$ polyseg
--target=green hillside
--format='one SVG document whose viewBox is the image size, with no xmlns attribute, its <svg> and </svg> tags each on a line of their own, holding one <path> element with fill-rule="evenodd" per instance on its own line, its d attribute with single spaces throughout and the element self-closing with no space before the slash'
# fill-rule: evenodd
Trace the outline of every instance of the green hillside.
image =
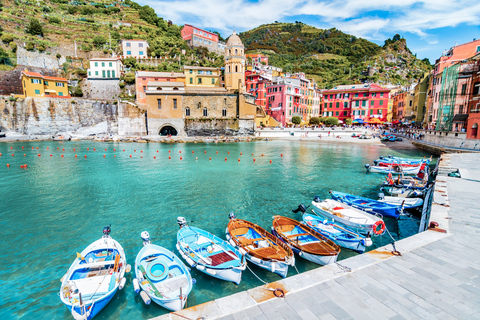
<svg viewBox="0 0 480 320">
<path fill-rule="evenodd" d="M 262 53 L 268 55 L 270 64 L 283 68 L 288 72 L 304 72 L 317 80 L 321 87 L 330 87 L 340 84 L 358 83 L 360 81 L 373 81 L 382 83 L 405 84 L 414 80 L 430 69 L 430 63 L 418 60 L 406 46 L 406 41 L 397 35 L 392 39 L 387 40 L 385 46 L 381 47 L 367 40 L 346 34 L 334 28 L 326 30 L 320 29 L 298 22 L 296 23 L 279 23 L 267 24 L 240 34 L 242 40 L 247 48 L 247 53 Z M 369 76 L 367 70 L 371 65 L 373 74 Z"/>
<path fill-rule="evenodd" d="M 180 34 L 181 27 L 156 15 L 153 9 L 148 6 L 141 6 L 132 1 L 117 2 L 113 0 L 98 0 L 94 2 L 59 0 L 0 0 L 1 5 L 0 20 L 1 33 L 0 60 L 4 54 L 13 59 L 18 45 L 25 43 L 27 50 L 49 53 L 52 48 L 60 47 L 73 48 L 75 42 L 79 53 L 93 52 L 97 55 L 110 55 L 112 51 L 122 55 L 119 39 L 143 39 L 148 40 L 150 47 L 148 55 L 174 58 L 178 57 L 183 49 L 187 52 L 180 64 L 187 64 L 211 66 L 220 66 L 223 62 L 223 58 L 203 50 L 192 50 L 187 47 Z M 133 68 L 167 71 L 179 69 L 180 65 L 177 60 L 163 63 L 155 67 L 137 65 L 133 64 Z"/>
</svg>

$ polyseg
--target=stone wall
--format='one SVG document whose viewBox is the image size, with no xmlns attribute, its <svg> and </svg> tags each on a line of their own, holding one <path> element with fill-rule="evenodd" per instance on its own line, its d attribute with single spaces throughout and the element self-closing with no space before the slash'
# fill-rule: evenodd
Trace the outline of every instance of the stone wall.
<svg viewBox="0 0 480 320">
<path fill-rule="evenodd" d="M 418 129 L 416 130 L 409 130 L 415 133 L 423 134 L 423 138 L 419 141 L 427 142 L 426 143 L 439 145 L 447 147 L 459 148 L 476 150 L 480 150 L 480 139 L 467 139 L 467 134 L 464 132 L 447 132 L 443 131 L 423 130 Z"/>
<path fill-rule="evenodd" d="M 83 79 L 82 84 L 83 98 L 88 99 L 111 100 L 117 100 L 121 93 L 121 90 L 119 86 L 119 80 L 91 80 Z"/>
<path fill-rule="evenodd" d="M 59 59 L 55 58 L 57 53 L 53 52 L 46 53 L 42 53 L 35 51 L 28 51 L 21 46 L 17 46 L 17 64 L 21 65 L 25 65 L 30 67 L 34 67 L 48 69 L 58 70 L 62 68 L 62 64 L 66 62 L 66 56 L 62 55 Z"/>
<path fill-rule="evenodd" d="M 27 66 L 23 65 L 19 65 L 12 70 L 6 71 L 0 71 L 0 95 L 20 94 L 24 93 L 22 91 L 21 74 L 26 68 L 28 71 L 41 73 L 42 75 L 51 76 L 55 77 L 58 76 L 57 72 L 53 70 Z"/>
<path fill-rule="evenodd" d="M 107 122 L 111 134 L 116 134 L 117 110 L 117 106 L 113 104 L 108 104 L 91 100 L 79 99 L 51 98 L 33 98 L 19 99 L 16 101 L 10 101 L 8 96 L 0 96 L 0 126 L 8 131 L 12 131 L 24 134 L 38 135 L 45 134 L 55 134 L 59 132 L 76 131 L 84 127 L 93 126 L 102 122 Z"/>
<path fill-rule="evenodd" d="M 139 108 L 133 104 L 128 102 L 124 102 L 120 101 L 118 104 L 118 134 L 121 136 L 143 136 L 147 134 L 146 130 L 145 121 L 145 111 Z"/>
<path fill-rule="evenodd" d="M 242 130 L 239 129 L 239 119 L 212 119 L 208 118 L 202 119 L 193 119 L 189 118 L 185 120 L 185 130 L 188 136 L 207 136 L 230 135 L 239 135 L 244 134 Z"/>
</svg>

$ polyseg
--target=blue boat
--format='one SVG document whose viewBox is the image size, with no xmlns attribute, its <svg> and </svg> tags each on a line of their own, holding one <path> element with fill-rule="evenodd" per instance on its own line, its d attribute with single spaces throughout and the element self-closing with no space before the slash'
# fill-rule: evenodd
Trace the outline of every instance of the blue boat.
<svg viewBox="0 0 480 320">
<path fill-rule="evenodd" d="M 327 238 L 331 240 L 336 244 L 342 247 L 353 250 L 359 253 L 363 253 L 365 251 L 365 247 L 372 245 L 372 241 L 370 237 L 363 236 L 344 226 L 328 221 L 326 218 L 310 213 L 303 212 L 303 223 L 309 226 Z"/>
<path fill-rule="evenodd" d="M 189 226 L 184 217 L 178 217 L 177 221 L 180 226 L 177 236 L 177 243 L 176 247 L 184 260 L 192 267 L 206 274 L 222 280 L 230 281 L 238 285 L 241 281 L 242 271 L 246 269 L 246 261 L 245 256 L 241 254 L 239 250 L 234 247 L 228 242 L 204 230 Z"/>
<path fill-rule="evenodd" d="M 124 274 L 130 270 L 130 266 L 126 264 L 126 258 L 123 247 L 116 241 L 110 237 L 110 227 L 108 226 L 103 229 L 103 237 L 92 243 L 80 253 L 78 253 L 76 258 L 63 278 L 60 293 L 61 300 L 71 312 L 74 319 L 89 320 L 99 313 L 110 301 L 118 290 L 123 289 L 126 281 Z"/>
<path fill-rule="evenodd" d="M 139 291 L 144 302 L 148 305 L 152 300 L 159 305 L 169 310 L 176 311 L 183 309 L 193 285 L 192 278 L 188 269 L 182 261 L 172 252 L 167 249 L 157 245 L 151 244 L 149 233 L 145 231 L 140 235 L 144 241 L 144 246 L 137 255 L 135 262 L 135 274 L 134 285 L 135 291 Z M 138 285 L 142 291 L 137 289 Z"/>
<path fill-rule="evenodd" d="M 400 206 L 393 205 L 375 200 L 367 198 L 334 191 L 330 191 L 332 199 L 336 200 L 371 214 L 380 214 L 385 217 L 388 217 L 398 219 L 401 212 Z"/>
<path fill-rule="evenodd" d="M 375 165 L 378 165 L 378 163 L 402 164 L 408 164 L 412 165 L 416 164 L 420 164 L 424 163 L 428 164 L 432 161 L 432 157 L 428 158 L 424 157 L 423 159 L 414 159 L 410 158 L 394 157 L 390 155 L 387 157 L 380 156 L 379 159 L 374 160 Z"/>
</svg>

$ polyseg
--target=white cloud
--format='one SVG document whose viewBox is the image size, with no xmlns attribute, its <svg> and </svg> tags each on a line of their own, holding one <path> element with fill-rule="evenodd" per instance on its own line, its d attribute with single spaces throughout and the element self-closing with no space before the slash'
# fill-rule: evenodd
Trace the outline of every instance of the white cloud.
<svg viewBox="0 0 480 320">
<path fill-rule="evenodd" d="M 242 0 L 225 1 L 221 0 L 179 0 L 169 1 L 147 0 L 138 0 L 142 4 L 147 4 L 155 9 L 160 16 L 179 24 L 189 23 L 207 29 L 216 29 L 226 36 L 230 35 L 234 27 L 238 31 L 248 30 L 263 24 L 278 21 L 303 20 L 296 16 L 305 15 L 310 19 L 314 18 L 317 22 L 312 24 L 318 27 L 334 27 L 357 36 L 377 40 L 384 39 L 396 33 L 410 32 L 428 40 L 429 30 L 445 27 L 453 27 L 463 23 L 475 25 L 480 21 L 480 2 L 474 3 L 470 0 L 458 0 L 454 2 L 450 0 L 341 0 L 302 0 L 298 1 L 290 0 L 260 0 L 253 2 Z"/>
</svg>

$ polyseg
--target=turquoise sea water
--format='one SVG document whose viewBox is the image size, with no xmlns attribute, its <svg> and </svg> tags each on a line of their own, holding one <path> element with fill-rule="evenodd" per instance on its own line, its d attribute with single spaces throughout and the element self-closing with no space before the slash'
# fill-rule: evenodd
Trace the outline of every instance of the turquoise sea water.
<svg viewBox="0 0 480 320">
<path fill-rule="evenodd" d="M 384 177 L 378 174 L 366 174 L 364 165 L 383 155 L 418 157 L 430 155 L 415 149 L 391 149 L 380 146 L 364 146 L 341 143 L 335 144 L 294 141 L 290 142 L 278 141 L 226 144 L 155 144 L 43 141 L 45 142 L 0 143 L 0 221 L 1 235 L 0 258 L 0 319 L 33 318 L 58 319 L 71 319 L 70 313 L 58 297 L 60 281 L 75 257 L 90 243 L 101 237 L 103 225 L 112 224 L 112 236 L 124 247 L 128 261 L 133 267 L 136 254 L 141 248 L 140 231 L 148 231 L 153 238 L 153 242 L 174 251 L 177 230 L 176 217 L 181 216 L 194 221 L 191 225 L 208 230 L 224 238 L 229 212 L 234 211 L 238 218 L 252 221 L 269 230 L 273 215 L 279 214 L 301 220 L 301 215 L 290 212 L 301 203 L 309 204 L 315 195 L 327 198 L 329 189 L 375 198 Z M 166 310 L 154 304 L 147 307 L 133 291 L 131 271 L 124 287 L 95 319 L 145 319 L 164 314 Z M 241 285 L 237 285 L 209 277 L 196 270 L 191 271 L 197 282 L 188 298 L 188 307 L 251 288 L 262 284 L 248 270 L 243 273 Z M 418 219 L 402 216 L 399 221 L 386 219 L 387 227 L 395 238 L 404 238 L 418 231 Z M 276 274 L 254 267 L 250 267 L 264 280 L 269 282 L 281 279 Z M 300 272 L 319 266 L 297 257 L 297 267 Z M 389 236 L 375 237 L 374 246 L 380 246 L 390 242 Z M 346 249 L 342 249 L 340 260 L 356 254 Z M 297 273 L 291 267 L 289 276 Z M 29 165 L 25 170 L 19 167 L 24 164 Z"/>
</svg>

